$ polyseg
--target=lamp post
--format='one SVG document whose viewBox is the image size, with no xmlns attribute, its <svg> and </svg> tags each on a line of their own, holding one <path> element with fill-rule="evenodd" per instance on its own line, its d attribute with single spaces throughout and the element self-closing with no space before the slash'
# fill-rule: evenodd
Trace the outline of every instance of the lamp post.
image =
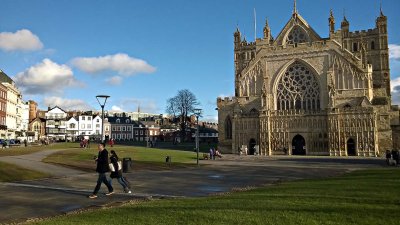
<svg viewBox="0 0 400 225">
<path fill-rule="evenodd" d="M 102 111 L 102 124 L 101 137 L 101 141 L 103 144 L 105 140 L 104 139 L 104 107 L 106 103 L 107 99 L 111 96 L 105 95 L 97 95 L 96 98 L 101 107 Z"/>
<path fill-rule="evenodd" d="M 196 145 L 197 161 L 197 166 L 199 166 L 199 116 L 201 115 L 202 109 L 200 109 L 196 108 L 195 110 L 194 108 L 194 113 L 196 117 L 197 122 L 196 133 Z"/>
</svg>

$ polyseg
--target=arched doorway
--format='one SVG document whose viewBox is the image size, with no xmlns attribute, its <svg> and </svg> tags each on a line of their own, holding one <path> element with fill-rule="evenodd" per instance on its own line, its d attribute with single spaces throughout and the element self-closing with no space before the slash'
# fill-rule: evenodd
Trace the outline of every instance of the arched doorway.
<svg viewBox="0 0 400 225">
<path fill-rule="evenodd" d="M 350 156 L 356 156 L 356 148 L 354 140 L 351 138 L 349 138 L 347 142 L 347 155 Z"/>
<path fill-rule="evenodd" d="M 248 155 L 254 155 L 255 152 L 256 140 L 252 138 L 251 140 L 250 138 L 249 144 Z"/>
<path fill-rule="evenodd" d="M 304 155 L 306 154 L 305 147 L 305 139 L 299 134 L 295 136 L 292 141 L 292 155 Z"/>
</svg>

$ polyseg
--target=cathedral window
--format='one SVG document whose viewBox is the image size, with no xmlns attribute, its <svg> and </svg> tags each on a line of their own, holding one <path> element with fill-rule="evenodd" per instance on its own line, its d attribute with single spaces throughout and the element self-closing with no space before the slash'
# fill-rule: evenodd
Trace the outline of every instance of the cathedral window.
<svg viewBox="0 0 400 225">
<path fill-rule="evenodd" d="M 278 84 L 277 97 L 277 110 L 288 110 L 292 109 L 303 110 L 316 110 L 320 108 L 319 93 L 319 85 L 317 80 L 314 74 L 305 66 L 299 62 L 295 62 L 289 67 L 280 79 Z"/>
<path fill-rule="evenodd" d="M 230 118 L 229 115 L 226 119 L 225 124 L 225 138 L 228 139 L 232 139 L 232 123 Z"/>
<path fill-rule="evenodd" d="M 371 41 L 371 50 L 374 50 L 375 48 L 375 42 L 373 41 Z"/>
<path fill-rule="evenodd" d="M 359 51 L 358 50 L 358 44 L 359 43 L 355 42 L 353 44 L 353 52 Z"/>
<path fill-rule="evenodd" d="M 287 44 L 292 44 L 303 43 L 308 41 L 308 36 L 306 32 L 299 26 L 295 26 L 290 32 L 287 37 L 287 41 L 286 39 Z"/>
</svg>

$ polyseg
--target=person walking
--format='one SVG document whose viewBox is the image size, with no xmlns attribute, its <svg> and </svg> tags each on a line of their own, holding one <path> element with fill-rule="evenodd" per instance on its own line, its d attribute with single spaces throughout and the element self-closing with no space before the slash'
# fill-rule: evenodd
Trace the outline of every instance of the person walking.
<svg viewBox="0 0 400 225">
<path fill-rule="evenodd" d="M 113 194 L 113 188 L 111 184 L 107 178 L 106 173 L 109 172 L 109 167 L 108 152 L 105 148 L 103 143 L 99 143 L 98 146 L 98 151 L 99 149 L 98 156 L 94 158 L 97 163 L 96 170 L 97 174 L 98 172 L 98 177 L 97 184 L 94 190 L 92 195 L 88 196 L 88 197 L 92 199 L 97 198 L 97 194 L 100 189 L 102 183 L 104 183 L 107 187 L 109 192 L 105 194 L 108 196 Z"/>
<path fill-rule="evenodd" d="M 121 185 L 123 188 L 125 193 L 131 193 L 131 190 L 130 190 L 125 178 L 122 175 L 122 167 L 121 169 L 118 163 L 119 159 L 115 151 L 111 149 L 110 154 L 111 152 L 110 160 L 114 167 L 114 171 L 111 172 L 110 177 L 111 177 L 110 184 L 112 183 L 112 179 L 115 178 L 117 178 L 117 180 Z"/>
</svg>

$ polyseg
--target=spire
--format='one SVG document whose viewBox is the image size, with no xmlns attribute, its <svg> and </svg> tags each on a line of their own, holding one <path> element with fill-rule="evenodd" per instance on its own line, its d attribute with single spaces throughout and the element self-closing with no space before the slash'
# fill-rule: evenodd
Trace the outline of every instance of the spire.
<svg viewBox="0 0 400 225">
<path fill-rule="evenodd" d="M 293 15 L 297 14 L 297 7 L 296 0 L 294 0 L 294 4 Z"/>
<path fill-rule="evenodd" d="M 269 40 L 271 39 L 271 34 L 268 22 L 268 21 L 267 17 L 266 20 L 265 25 L 263 30 L 264 34 L 264 39 Z"/>
<path fill-rule="evenodd" d="M 335 29 L 335 20 L 333 15 L 333 11 L 331 8 L 330 12 L 330 16 L 328 20 L 329 22 L 329 27 L 330 33 L 334 33 Z"/>
<path fill-rule="evenodd" d="M 254 41 L 255 43 L 257 38 L 256 31 L 256 11 L 254 7 Z"/>
<path fill-rule="evenodd" d="M 348 25 L 349 23 L 346 17 L 346 13 L 344 8 L 343 11 L 343 20 L 341 24 L 343 25 L 341 26 L 345 25 Z"/>
<path fill-rule="evenodd" d="M 384 16 L 382 9 L 382 0 L 380 2 L 380 16 Z"/>
</svg>

